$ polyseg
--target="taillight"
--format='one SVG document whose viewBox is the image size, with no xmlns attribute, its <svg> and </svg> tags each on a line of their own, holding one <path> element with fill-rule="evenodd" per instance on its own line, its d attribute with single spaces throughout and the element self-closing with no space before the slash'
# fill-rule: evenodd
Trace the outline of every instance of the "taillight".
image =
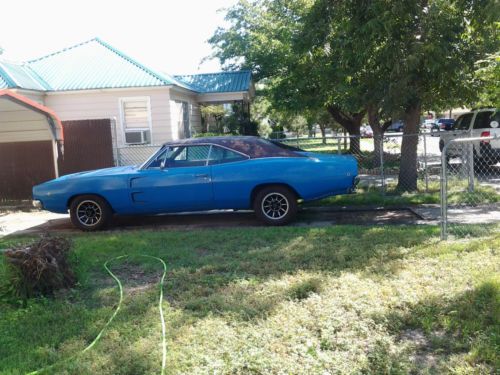
<svg viewBox="0 0 500 375">
<path fill-rule="evenodd" d="M 490 137 L 491 135 L 490 131 L 483 131 L 480 136 L 482 137 L 480 138 L 485 137 Z M 484 140 L 486 141 L 482 141 L 480 142 L 484 144 L 488 144 L 491 142 L 488 140 Z"/>
</svg>

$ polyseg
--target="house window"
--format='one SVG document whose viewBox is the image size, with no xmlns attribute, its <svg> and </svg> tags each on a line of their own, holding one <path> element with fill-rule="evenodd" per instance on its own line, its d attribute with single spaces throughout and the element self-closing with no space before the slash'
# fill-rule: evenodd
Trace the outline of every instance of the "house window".
<svg viewBox="0 0 500 375">
<path fill-rule="evenodd" d="M 121 98 L 121 104 L 122 122 L 123 126 L 125 143 L 130 145 L 147 144 L 151 144 L 151 118 L 149 97 L 136 97 L 134 98 Z"/>
</svg>

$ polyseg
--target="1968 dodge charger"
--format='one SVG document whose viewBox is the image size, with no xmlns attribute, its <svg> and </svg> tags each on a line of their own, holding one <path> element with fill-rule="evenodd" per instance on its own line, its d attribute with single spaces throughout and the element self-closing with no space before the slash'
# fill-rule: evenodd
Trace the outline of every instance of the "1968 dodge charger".
<svg viewBox="0 0 500 375">
<path fill-rule="evenodd" d="M 228 209 L 244 210 L 253 209 L 258 218 L 270 225 L 281 225 L 289 223 L 295 217 L 299 201 L 309 201 L 329 196 L 349 193 L 353 191 L 357 182 L 357 160 L 350 156 L 317 154 L 308 152 L 279 143 L 256 137 L 212 137 L 187 139 L 165 144 L 145 162 L 140 166 L 117 167 L 67 175 L 33 187 L 33 195 L 35 202 L 46 210 L 63 214 L 69 210 L 72 222 L 77 227 L 83 230 L 98 230 L 109 224 L 114 214 L 121 215 L 153 214 Z"/>
</svg>

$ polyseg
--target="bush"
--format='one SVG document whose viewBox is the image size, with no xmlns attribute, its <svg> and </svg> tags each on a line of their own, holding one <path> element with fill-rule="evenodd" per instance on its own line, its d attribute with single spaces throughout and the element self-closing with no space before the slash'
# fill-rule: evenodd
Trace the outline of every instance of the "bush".
<svg viewBox="0 0 500 375">
<path fill-rule="evenodd" d="M 232 135 L 233 134 L 218 133 L 212 132 L 208 132 L 206 133 L 198 133 L 192 136 L 195 138 L 207 137 L 211 137 L 228 136 Z"/>
<path fill-rule="evenodd" d="M 71 247 L 71 243 L 67 239 L 59 237 L 52 237 L 47 235 L 27 246 L 21 246 L 9 249 L 4 254 L 4 261 L 6 266 L 7 276 L 5 288 L 6 293 L 12 297 L 24 300 L 31 297 L 53 295 L 55 291 L 64 288 L 69 288 L 75 285 L 76 279 L 67 259 L 67 255 Z"/>
</svg>

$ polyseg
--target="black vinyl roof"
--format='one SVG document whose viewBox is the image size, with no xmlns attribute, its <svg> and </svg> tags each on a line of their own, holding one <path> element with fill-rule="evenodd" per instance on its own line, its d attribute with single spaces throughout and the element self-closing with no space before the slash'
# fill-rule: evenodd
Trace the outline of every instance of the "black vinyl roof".
<svg viewBox="0 0 500 375">
<path fill-rule="evenodd" d="M 209 137 L 191 138 L 165 143 L 166 146 L 183 146 L 201 144 L 210 144 L 219 145 L 247 155 L 251 158 L 276 157 L 303 157 L 305 156 L 294 151 L 293 148 L 285 145 L 279 146 L 281 145 L 259 137 L 249 136 L 220 136 L 218 137 Z"/>
</svg>

